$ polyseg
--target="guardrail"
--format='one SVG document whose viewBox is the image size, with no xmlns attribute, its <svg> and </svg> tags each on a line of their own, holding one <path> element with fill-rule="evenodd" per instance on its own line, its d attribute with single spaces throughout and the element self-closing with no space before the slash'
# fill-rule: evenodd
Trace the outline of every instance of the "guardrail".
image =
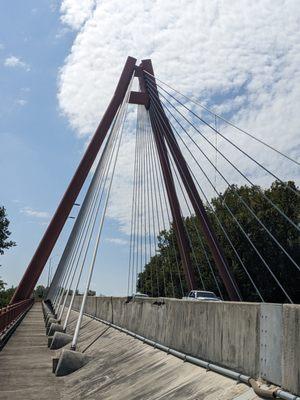
<svg viewBox="0 0 300 400">
<path fill-rule="evenodd" d="M 9 305 L 0 309 L 0 336 L 2 336 L 5 332 L 7 330 L 11 327 L 18 318 L 19 316 L 25 312 L 30 308 L 34 301 L 33 297 L 30 299 L 26 299 L 11 305 Z"/>
</svg>

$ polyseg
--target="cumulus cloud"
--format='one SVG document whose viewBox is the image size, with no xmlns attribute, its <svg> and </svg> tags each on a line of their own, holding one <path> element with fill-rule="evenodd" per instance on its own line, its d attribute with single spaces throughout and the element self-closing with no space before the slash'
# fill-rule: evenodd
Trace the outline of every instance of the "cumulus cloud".
<svg viewBox="0 0 300 400">
<path fill-rule="evenodd" d="M 41 211 L 35 210 L 30 207 L 26 207 L 28 206 L 24 207 L 20 210 L 21 213 L 26 215 L 32 217 L 39 219 L 46 219 L 50 218 L 50 217 L 49 213 L 45 211 Z"/>
<path fill-rule="evenodd" d="M 28 71 L 30 70 L 30 68 L 28 64 L 23 61 L 19 58 L 13 55 L 8 57 L 4 60 L 4 66 L 14 68 L 22 68 Z"/>
<path fill-rule="evenodd" d="M 61 6 L 61 11 L 62 15 L 61 20 L 75 30 L 79 29 L 86 20 L 91 17 L 92 12 L 95 5 L 95 0 L 76 1 L 72 0 L 63 0 Z"/>
<path fill-rule="evenodd" d="M 58 97 L 60 106 L 77 135 L 88 139 L 97 125 L 110 99 L 127 56 L 131 55 L 140 59 L 151 58 L 158 77 L 179 90 L 234 121 L 238 125 L 294 157 L 299 157 L 299 151 L 300 57 L 299 2 L 295 0 L 245 0 L 233 2 L 196 0 L 166 0 L 135 2 L 131 0 L 99 0 L 83 2 L 78 0 L 64 0 L 61 7 L 62 21 L 78 32 L 68 56 L 60 71 Z M 109 215 L 120 222 L 120 229 L 128 233 L 132 187 L 134 136 L 131 132 L 125 137 L 121 152 L 109 210 Z M 299 172 L 273 153 L 266 153 L 265 149 L 237 131 L 233 130 L 219 121 L 218 125 L 224 135 L 237 143 L 285 180 L 299 178 Z M 220 149 L 256 183 L 267 185 L 273 180 L 261 169 L 221 138 L 216 138 L 213 132 L 200 125 L 201 129 L 208 139 Z M 194 131 L 190 131 L 192 136 L 205 150 L 209 159 L 218 165 L 231 182 L 245 182 L 212 147 Z M 196 155 L 219 190 L 223 190 L 226 185 L 199 151 Z M 198 171 L 197 176 L 210 197 L 215 193 Z M 195 164 L 184 147 L 184 154 L 195 170 Z M 185 141 L 193 151 L 198 151 L 186 136 Z"/>
</svg>

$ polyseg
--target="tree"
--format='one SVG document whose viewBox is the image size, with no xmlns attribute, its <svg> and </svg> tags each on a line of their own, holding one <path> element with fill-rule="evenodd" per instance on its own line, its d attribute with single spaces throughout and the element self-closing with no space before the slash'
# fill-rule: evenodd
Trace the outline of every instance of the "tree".
<svg viewBox="0 0 300 400">
<path fill-rule="evenodd" d="M 1 207 L 0 208 L 0 255 L 3 255 L 5 250 L 11 247 L 16 245 L 16 243 L 12 241 L 7 240 L 11 234 L 11 233 L 8 228 L 10 222 L 7 217 L 5 208 L 3 206 Z"/>
<path fill-rule="evenodd" d="M 4 250 L 10 249 L 9 248 L 16 245 L 17 244 L 13 241 L 9 240 L 8 239 L 11 234 L 11 233 L 8 228 L 10 222 L 9 221 L 7 217 L 5 208 L 2 206 L 0 206 L 0 255 L 4 255 Z M 12 295 L 14 289 L 12 288 L 5 290 L 5 285 L 6 285 L 4 281 L 0 279 L 0 308 L 8 304 Z"/>
<path fill-rule="evenodd" d="M 0 309 L 5 306 L 8 305 L 14 293 L 16 288 L 12 286 L 11 288 L 5 289 L 3 285 L 3 289 L 1 290 L 0 291 Z"/>
<path fill-rule="evenodd" d="M 47 290 L 43 285 L 39 285 L 35 288 L 34 297 L 35 297 L 39 299 L 44 299 L 47 292 Z"/>
<path fill-rule="evenodd" d="M 276 181 L 269 188 L 264 190 L 257 186 L 252 187 L 232 185 L 221 195 L 211 200 L 212 208 L 206 205 L 206 211 L 225 254 L 228 265 L 237 282 L 244 300 L 253 301 L 261 301 L 247 274 L 249 274 L 265 301 L 272 302 L 285 302 L 287 299 L 274 278 L 274 275 L 295 303 L 300 301 L 300 272 L 273 240 L 249 210 L 247 206 L 251 207 L 254 212 L 269 231 L 296 262 L 300 265 L 300 243 L 299 232 L 273 207 L 268 198 L 279 208 L 298 226 L 300 222 L 300 197 L 280 182 Z M 138 285 L 138 290 L 147 294 L 157 296 L 170 296 L 181 297 L 187 290 L 173 227 L 168 230 L 160 232 L 158 239 L 158 250 L 145 267 L 144 272 L 139 274 Z M 192 249 L 190 256 L 197 281 L 197 288 L 201 289 L 212 290 L 227 299 L 226 291 L 219 277 L 208 247 L 204 238 L 199 222 L 195 216 L 184 218 L 184 223 L 188 234 Z M 294 191 L 298 190 L 294 182 L 286 182 Z M 263 260 L 249 242 L 251 241 L 263 258 Z M 238 222 L 234 221 L 228 210 L 233 214 Z M 238 225 L 243 227 L 245 234 L 241 231 Z M 239 254 L 240 261 L 237 257 L 235 251 Z M 241 261 L 244 265 L 247 271 L 243 269 Z M 226 234 L 230 239 L 232 246 L 228 240 Z"/>
</svg>

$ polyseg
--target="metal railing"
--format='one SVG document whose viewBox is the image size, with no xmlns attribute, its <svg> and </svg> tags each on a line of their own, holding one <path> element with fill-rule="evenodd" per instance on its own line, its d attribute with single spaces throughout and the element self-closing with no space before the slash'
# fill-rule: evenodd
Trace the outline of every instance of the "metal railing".
<svg viewBox="0 0 300 400">
<path fill-rule="evenodd" d="M 9 305 L 0 309 L 0 336 L 2 336 L 9 327 L 17 320 L 19 316 L 25 312 L 30 308 L 34 301 L 34 299 L 33 298 L 29 299 L 23 300 L 11 305 Z"/>
</svg>

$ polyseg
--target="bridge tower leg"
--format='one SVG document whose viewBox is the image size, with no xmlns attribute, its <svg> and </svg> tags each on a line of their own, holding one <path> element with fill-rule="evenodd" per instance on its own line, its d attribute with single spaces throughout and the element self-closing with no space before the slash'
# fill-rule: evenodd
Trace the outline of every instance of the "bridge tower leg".
<svg viewBox="0 0 300 400">
<path fill-rule="evenodd" d="M 52 250 L 57 240 L 88 174 L 99 151 L 118 109 L 122 102 L 135 69 L 136 58 L 128 57 L 111 101 L 80 163 L 60 203 L 42 239 L 15 292 L 11 301 L 11 304 L 30 297 Z"/>
<path fill-rule="evenodd" d="M 163 147 L 163 151 L 167 156 L 166 141 L 183 183 L 196 215 L 201 225 L 205 237 L 213 257 L 219 273 L 229 296 L 230 300 L 235 301 L 241 300 L 241 296 L 239 292 L 238 287 L 228 267 L 224 254 L 212 227 L 201 199 L 189 169 L 181 151 L 159 98 L 157 87 L 155 81 L 154 72 L 151 60 L 143 60 L 140 66 L 142 70 L 147 71 L 150 75 L 144 73 L 144 90 L 148 93 L 149 99 L 149 112 L 152 126 L 155 137 L 160 137 L 160 142 L 159 146 Z M 172 185 L 172 176 L 169 167 L 164 167 L 163 171 L 166 185 Z M 178 238 L 178 243 L 182 253 L 186 253 L 185 242 L 181 243 L 182 234 L 177 232 Z M 178 202 L 177 195 L 173 191 L 169 196 L 170 204 L 176 205 Z M 153 104 L 156 109 L 155 114 L 160 116 L 160 126 L 158 127 L 154 119 Z M 183 262 L 184 268 L 191 272 L 189 261 L 184 257 Z M 146 80 L 151 81 L 151 90 L 149 90 L 149 85 Z M 173 219 L 176 221 L 177 216 L 173 213 Z"/>
</svg>

